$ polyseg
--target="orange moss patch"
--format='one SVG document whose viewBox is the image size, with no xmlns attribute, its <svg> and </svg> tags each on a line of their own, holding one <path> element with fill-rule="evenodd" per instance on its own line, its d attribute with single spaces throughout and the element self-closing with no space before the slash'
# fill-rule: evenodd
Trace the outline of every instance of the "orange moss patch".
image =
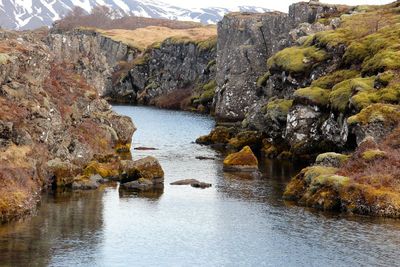
<svg viewBox="0 0 400 267">
<path fill-rule="evenodd" d="M 249 146 L 245 146 L 242 150 L 236 153 L 231 154 L 226 157 L 223 163 L 225 167 L 229 169 L 230 167 L 247 168 L 257 169 L 258 167 L 258 160 Z"/>
</svg>

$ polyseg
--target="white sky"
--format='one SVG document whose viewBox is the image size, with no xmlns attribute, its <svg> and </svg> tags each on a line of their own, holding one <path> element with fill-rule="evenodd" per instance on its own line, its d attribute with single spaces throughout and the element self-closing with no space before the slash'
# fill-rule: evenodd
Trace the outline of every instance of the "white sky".
<svg viewBox="0 0 400 267">
<path fill-rule="evenodd" d="M 285 12 L 288 12 L 288 6 L 291 4 L 300 1 L 282 0 L 275 0 L 271 1 L 263 0 L 221 0 L 217 1 L 213 0 L 162 0 L 162 2 L 168 3 L 174 5 L 188 8 L 203 7 L 213 6 L 216 7 L 229 7 L 231 8 L 240 5 L 248 5 L 255 6 L 264 7 Z M 321 2 L 335 4 L 359 5 L 366 4 L 384 4 L 394 2 L 394 0 L 338 0 L 321 0 Z"/>
</svg>

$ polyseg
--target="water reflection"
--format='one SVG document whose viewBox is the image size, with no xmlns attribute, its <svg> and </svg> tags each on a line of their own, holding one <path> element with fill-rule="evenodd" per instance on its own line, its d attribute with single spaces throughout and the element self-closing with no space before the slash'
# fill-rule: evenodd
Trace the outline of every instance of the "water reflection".
<svg viewBox="0 0 400 267">
<path fill-rule="evenodd" d="M 45 195 L 36 215 L 21 222 L 17 222 L 6 225 L 0 227 L 0 265 L 15 265 L 26 266 L 28 262 L 32 266 L 44 266 L 50 264 L 54 260 L 54 251 L 66 258 L 70 257 L 73 258 L 83 251 L 91 251 L 96 250 L 101 242 L 101 232 L 103 225 L 102 215 L 103 209 L 101 198 L 102 192 L 85 192 L 75 193 L 58 191 L 48 195 Z M 87 259 L 87 263 L 92 260 L 89 254 Z M 60 242 L 60 240 L 68 240 L 68 242 Z"/>
<path fill-rule="evenodd" d="M 162 185 L 157 185 L 157 187 L 147 191 L 133 191 L 120 189 L 119 192 L 119 197 L 122 198 L 141 198 L 146 199 L 150 201 L 158 201 L 164 192 L 164 186 Z"/>
<path fill-rule="evenodd" d="M 23 222 L 0 226 L 0 265 L 44 266 L 246 266 L 398 266 L 400 240 L 400 220 L 377 219 L 311 211 L 297 206 L 286 205 L 282 200 L 282 191 L 286 183 L 302 166 L 289 162 L 269 161 L 261 162 L 262 176 L 247 178 L 224 173 L 222 169 L 223 155 L 207 147 L 202 147 L 191 142 L 198 136 L 208 133 L 213 125 L 212 119 L 194 114 L 137 107 L 115 107 L 119 112 L 131 116 L 138 127 L 133 147 L 157 147 L 152 151 L 132 151 L 134 160 L 150 155 L 158 158 L 166 174 L 164 188 L 147 192 L 135 192 L 122 191 L 117 187 L 111 187 L 98 192 L 83 192 L 79 193 L 61 192 L 45 197 L 37 215 Z M 211 188 L 202 190 L 188 186 L 170 186 L 171 182 L 190 178 L 213 184 Z M 195 157 L 215 158 L 215 160 L 200 160 Z"/>
</svg>

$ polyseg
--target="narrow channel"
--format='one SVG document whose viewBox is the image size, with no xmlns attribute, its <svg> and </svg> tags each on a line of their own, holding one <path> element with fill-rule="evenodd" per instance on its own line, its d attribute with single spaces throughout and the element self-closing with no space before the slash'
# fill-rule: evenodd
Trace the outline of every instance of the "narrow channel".
<svg viewBox="0 0 400 267">
<path fill-rule="evenodd" d="M 303 166 L 296 166 L 290 162 L 268 161 L 262 162 L 263 176 L 259 178 L 245 179 L 225 174 L 222 170 L 222 155 L 208 147 L 198 145 L 193 142 L 198 136 L 208 133 L 214 127 L 214 121 L 211 117 L 187 112 L 162 110 L 148 107 L 114 106 L 114 111 L 132 117 L 138 129 L 134 136 L 132 154 L 135 159 L 150 155 L 158 158 L 165 172 L 165 185 L 163 189 L 140 194 L 124 193 L 116 187 L 90 192 L 61 192 L 50 194 L 44 197 L 36 215 L 23 221 L 0 226 L 0 259 L 3 264 L 21 266 L 158 266 L 162 261 L 171 266 L 203 266 L 324 266 L 353 265 L 394 266 L 398 265 L 400 242 L 400 221 L 333 214 L 312 211 L 285 203 L 282 199 L 282 191 L 288 180 Z M 188 186 L 171 186 L 170 182 L 191 178 L 210 183 L 212 188 L 199 189 Z M 157 150 L 133 150 L 138 147 L 153 148 Z M 198 157 L 209 158 L 202 161 Z"/>
</svg>

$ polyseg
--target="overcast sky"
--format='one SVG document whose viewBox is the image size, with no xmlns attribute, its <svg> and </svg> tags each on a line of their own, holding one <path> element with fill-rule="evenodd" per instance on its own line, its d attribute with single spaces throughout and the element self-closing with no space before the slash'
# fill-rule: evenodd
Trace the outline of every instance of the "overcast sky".
<svg viewBox="0 0 400 267">
<path fill-rule="evenodd" d="M 240 5 L 250 5 L 264 7 L 285 12 L 289 11 L 288 10 L 288 6 L 291 4 L 300 1 L 280 0 L 275 0 L 271 1 L 263 0 L 217 0 L 219 1 L 211 0 L 165 0 L 161 1 L 164 2 L 183 7 L 205 7 L 209 6 L 228 7 L 232 7 Z M 326 0 L 320 2 L 329 3 L 335 3 L 351 5 L 372 4 L 384 4 L 389 3 L 395 0 L 348 0 Z"/>
</svg>

